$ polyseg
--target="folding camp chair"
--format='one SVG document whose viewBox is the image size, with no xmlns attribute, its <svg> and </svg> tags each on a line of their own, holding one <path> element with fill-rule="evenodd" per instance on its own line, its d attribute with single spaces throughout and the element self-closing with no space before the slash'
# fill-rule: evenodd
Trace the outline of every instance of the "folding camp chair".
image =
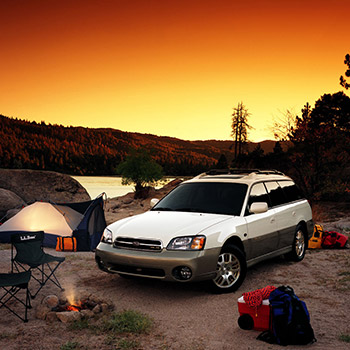
<svg viewBox="0 0 350 350">
<path fill-rule="evenodd" d="M 34 293 L 30 293 L 31 297 L 34 299 L 39 292 L 46 283 L 49 280 L 62 290 L 63 289 L 55 275 L 56 270 L 65 259 L 64 257 L 53 256 L 44 252 L 42 247 L 44 238 L 44 234 L 43 230 L 38 232 L 32 232 L 12 234 L 11 237 L 11 244 L 12 242 L 11 252 L 12 272 L 14 271 L 14 267 L 19 273 L 22 270 L 32 270 L 32 278 L 38 282 L 40 286 L 38 290 Z M 39 273 L 39 277 L 34 275 L 35 270 Z M 16 250 L 16 254 L 14 257 L 14 247 Z M 45 270 L 45 265 L 48 269 L 47 273 Z M 23 266 L 25 265 L 30 267 Z"/>
<path fill-rule="evenodd" d="M 28 287 L 29 281 L 31 277 L 31 271 L 24 271 L 26 272 L 14 273 L 4 273 L 0 274 L 0 288 L 4 290 L 4 294 L 0 298 L 0 308 L 4 307 L 25 322 L 29 321 L 27 320 L 27 309 L 31 307 L 30 299 L 30 295 Z M 25 307 L 25 312 L 23 317 L 12 308 L 16 305 L 10 303 L 15 299 Z M 21 300 L 17 294 L 21 289 L 25 289 L 25 301 Z"/>
</svg>

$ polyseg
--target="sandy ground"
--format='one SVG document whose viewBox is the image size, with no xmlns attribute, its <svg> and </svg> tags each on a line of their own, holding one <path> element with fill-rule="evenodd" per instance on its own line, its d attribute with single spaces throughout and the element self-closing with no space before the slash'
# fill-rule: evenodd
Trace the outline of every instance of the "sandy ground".
<svg viewBox="0 0 350 350">
<path fill-rule="evenodd" d="M 293 287 L 296 294 L 306 303 L 311 315 L 311 323 L 317 339 L 316 343 L 306 346 L 288 346 L 288 349 L 310 348 L 315 349 L 349 349 L 350 345 L 340 339 L 341 334 L 350 336 L 350 250 L 309 250 L 301 263 L 292 263 L 281 257 L 259 264 L 248 270 L 247 278 L 239 290 L 235 293 L 220 295 L 214 295 L 207 292 L 202 284 L 178 284 L 149 280 L 127 279 L 100 271 L 95 264 L 93 252 L 65 253 L 45 249 L 53 255 L 63 255 L 67 258 L 58 271 L 58 276 L 68 294 L 72 289 L 77 296 L 92 295 L 114 305 L 114 312 L 130 309 L 139 311 L 148 315 L 154 320 L 154 326 L 149 334 L 137 336 L 122 335 L 130 343 L 111 342 L 109 336 L 92 328 L 75 331 L 62 322 L 49 323 L 35 318 L 35 308 L 45 296 L 52 294 L 61 295 L 57 287 L 52 284 L 47 285 L 33 302 L 33 309 L 29 310 L 29 323 L 23 323 L 4 308 L 0 309 L 0 350 L 63 349 L 115 349 L 204 350 L 279 349 L 280 345 L 271 345 L 255 339 L 260 331 L 245 331 L 239 328 L 237 322 L 238 316 L 237 299 L 245 292 L 271 285 L 277 286 L 286 285 Z M 345 206 L 338 210 L 331 210 L 334 206 L 327 207 L 316 205 L 315 216 L 324 222 L 326 230 L 336 229 L 340 232 L 350 232 L 350 213 Z M 112 199 L 108 204 L 106 215 L 109 222 L 147 209 L 146 201 L 138 201 L 127 204 L 129 199 Z M 7 272 L 10 268 L 10 250 L 8 245 L 0 245 L 0 272 Z M 130 341 L 137 341 L 138 345 L 131 346 Z M 97 325 L 100 320 L 93 320 Z"/>
</svg>

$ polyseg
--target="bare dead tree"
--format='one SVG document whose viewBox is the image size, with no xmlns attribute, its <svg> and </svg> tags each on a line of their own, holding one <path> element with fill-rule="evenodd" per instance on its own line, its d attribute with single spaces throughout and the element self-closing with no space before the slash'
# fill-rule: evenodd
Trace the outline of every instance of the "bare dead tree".
<svg viewBox="0 0 350 350">
<path fill-rule="evenodd" d="M 247 108 L 244 106 L 243 102 L 239 102 L 237 107 L 233 109 L 232 120 L 231 129 L 232 127 L 231 135 L 234 140 L 235 149 L 234 155 L 235 153 L 235 159 L 242 154 L 243 150 L 243 144 L 248 141 L 248 130 L 252 128 L 248 123 L 248 118 L 250 115 Z"/>
</svg>

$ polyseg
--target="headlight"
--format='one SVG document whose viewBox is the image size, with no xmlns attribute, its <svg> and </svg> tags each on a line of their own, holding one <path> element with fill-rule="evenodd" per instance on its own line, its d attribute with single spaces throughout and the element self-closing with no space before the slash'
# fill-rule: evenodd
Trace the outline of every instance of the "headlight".
<svg viewBox="0 0 350 350">
<path fill-rule="evenodd" d="M 103 233 L 102 238 L 102 242 L 110 244 L 114 243 L 113 242 L 112 231 L 107 228 L 106 228 Z"/>
<path fill-rule="evenodd" d="M 205 236 L 187 236 L 183 237 L 179 237 L 175 238 L 168 244 L 167 249 L 168 250 L 201 250 L 204 248 L 205 240 Z"/>
</svg>

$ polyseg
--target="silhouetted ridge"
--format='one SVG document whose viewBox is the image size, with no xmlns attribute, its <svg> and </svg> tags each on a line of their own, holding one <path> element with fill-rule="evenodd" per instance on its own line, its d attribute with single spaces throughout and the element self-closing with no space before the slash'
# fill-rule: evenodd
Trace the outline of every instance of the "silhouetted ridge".
<svg viewBox="0 0 350 350">
<path fill-rule="evenodd" d="M 13 169 L 20 168 L 50 170 L 71 174 L 82 175 L 108 175 L 115 174 L 115 169 L 131 148 L 143 147 L 151 151 L 152 156 L 163 168 L 165 174 L 174 175 L 195 175 L 215 166 L 221 154 L 225 154 L 227 158 L 232 158 L 233 152 L 229 149 L 234 141 L 219 141 L 215 140 L 201 141 L 187 141 L 171 137 L 129 132 L 108 128 L 101 128 L 97 129 L 80 127 L 65 127 L 61 125 L 31 122 L 15 118 L 11 118 L 0 115 L 0 167 Z M 275 141 L 266 141 L 260 144 L 265 153 L 271 152 L 274 146 Z M 248 149 L 253 149 L 257 144 L 251 144 Z"/>
</svg>

